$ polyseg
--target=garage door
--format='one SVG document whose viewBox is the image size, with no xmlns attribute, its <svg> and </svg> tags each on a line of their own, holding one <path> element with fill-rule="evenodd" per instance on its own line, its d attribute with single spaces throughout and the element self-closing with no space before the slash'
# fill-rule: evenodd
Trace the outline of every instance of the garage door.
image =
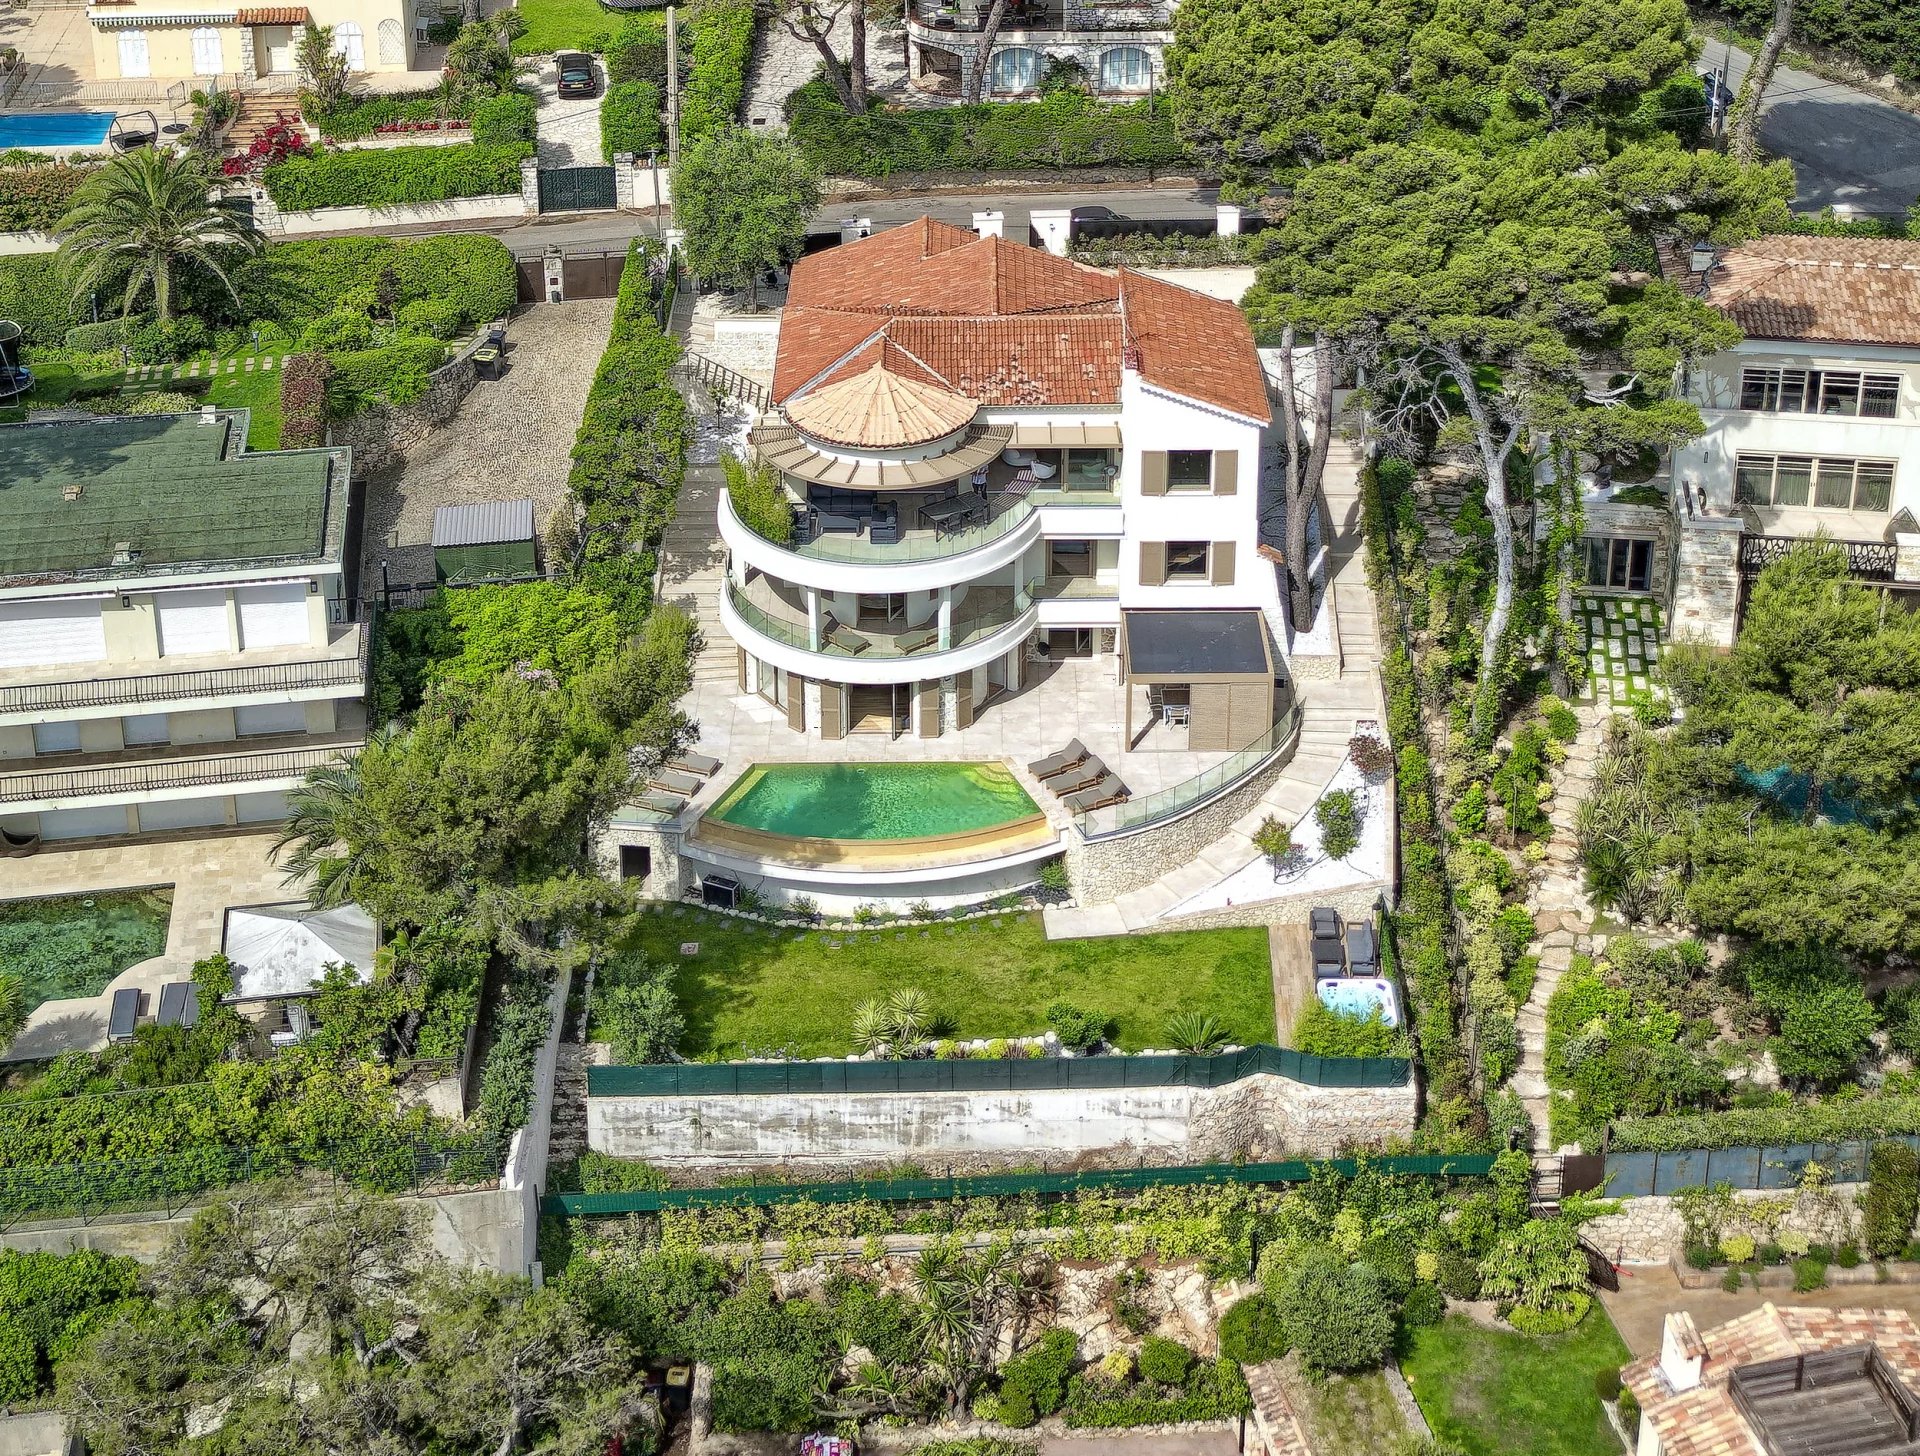
<svg viewBox="0 0 1920 1456">
<path fill-rule="evenodd" d="M 226 821 L 226 801 L 220 798 L 153 802 L 141 805 L 138 810 L 140 828 L 144 832 L 174 829 L 224 825 Z"/>
<path fill-rule="evenodd" d="M 256 793 L 235 794 L 236 821 L 242 823 L 253 823 L 283 820 L 288 816 L 288 791 L 279 790 Z"/>
<path fill-rule="evenodd" d="M 247 650 L 305 644 L 309 639 L 308 590 L 304 582 L 237 588 L 235 595 L 239 617 L 242 648 Z"/>
<path fill-rule="evenodd" d="M 163 656 L 217 653 L 231 650 L 225 589 L 157 593 L 160 645 Z"/>
<path fill-rule="evenodd" d="M 306 716 L 304 703 L 275 703 L 237 707 L 234 711 L 236 736 L 242 737 L 286 733 L 302 733 L 306 731 Z"/>
<path fill-rule="evenodd" d="M 36 666 L 101 661 L 106 656 L 100 599 L 0 604 L 0 667 Z"/>
<path fill-rule="evenodd" d="M 40 816 L 40 831 L 43 839 L 55 840 L 127 834 L 128 818 L 125 805 L 42 812 Z"/>
</svg>

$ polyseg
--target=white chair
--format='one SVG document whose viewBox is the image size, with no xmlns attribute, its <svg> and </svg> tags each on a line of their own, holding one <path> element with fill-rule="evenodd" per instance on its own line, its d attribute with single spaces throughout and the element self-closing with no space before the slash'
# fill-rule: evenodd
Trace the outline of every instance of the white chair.
<svg viewBox="0 0 1920 1456">
<path fill-rule="evenodd" d="M 1030 468 L 1036 480 L 1050 480 L 1059 472 L 1057 467 L 1036 458 L 1031 461 Z"/>
<path fill-rule="evenodd" d="M 1000 459 L 1009 466 L 1017 468 L 1029 466 L 1033 463 L 1034 458 L 1031 452 L 1013 447 L 1009 447 L 1002 452 Z"/>
</svg>

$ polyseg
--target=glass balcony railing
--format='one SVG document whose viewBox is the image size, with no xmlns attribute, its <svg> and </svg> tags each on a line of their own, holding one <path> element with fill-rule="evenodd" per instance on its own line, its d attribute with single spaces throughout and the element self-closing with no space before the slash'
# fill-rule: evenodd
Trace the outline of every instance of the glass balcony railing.
<svg viewBox="0 0 1920 1456">
<path fill-rule="evenodd" d="M 805 651 L 846 658 L 910 658 L 958 650 L 1001 631 L 1028 612 L 1034 603 L 1033 583 L 1012 589 L 1003 598 L 976 608 L 957 611 L 944 634 L 935 619 L 919 627 L 897 632 L 851 627 L 823 611 L 821 638 L 815 642 L 805 620 L 758 602 L 729 578 L 726 585 L 729 602 L 748 627 L 768 638 Z"/>
<path fill-rule="evenodd" d="M 969 521 L 958 515 L 942 522 L 939 508 L 953 502 L 917 504 L 909 497 L 891 498 L 895 513 L 894 539 L 876 539 L 873 519 L 864 520 L 858 533 L 839 531 L 811 531 L 804 525 L 797 525 L 793 539 L 780 543 L 758 531 L 737 511 L 732 515 L 745 529 L 787 552 L 813 560 L 866 564 L 905 564 L 949 559 L 982 548 L 1012 533 L 1039 508 L 1070 507 L 1118 507 L 1120 498 L 1104 473 L 1094 482 L 1067 480 L 1057 488 L 1035 489 L 1025 496 L 991 499 L 982 507 L 987 517 Z"/>
</svg>

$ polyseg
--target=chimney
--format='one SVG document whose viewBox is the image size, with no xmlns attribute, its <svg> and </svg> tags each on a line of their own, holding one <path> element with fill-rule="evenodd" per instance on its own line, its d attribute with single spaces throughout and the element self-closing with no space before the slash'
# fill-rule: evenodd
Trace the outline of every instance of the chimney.
<svg viewBox="0 0 1920 1456">
<path fill-rule="evenodd" d="M 1677 1395 L 1697 1388 L 1701 1383 L 1706 1347 L 1689 1312 L 1682 1310 L 1667 1313 L 1664 1320 L 1659 1369 L 1671 1390 Z"/>
<path fill-rule="evenodd" d="M 1235 204 L 1221 203 L 1216 205 L 1216 230 L 1218 235 L 1223 237 L 1240 235 L 1242 230 L 1242 209 Z"/>
<path fill-rule="evenodd" d="M 840 241 L 844 244 L 858 241 L 871 235 L 873 230 L 872 218 L 843 218 L 840 222 Z"/>
<path fill-rule="evenodd" d="M 1004 238 L 1005 213 L 1001 211 L 985 211 L 972 213 L 973 229 L 981 238 Z"/>
<path fill-rule="evenodd" d="M 212 424 L 216 422 L 217 416 L 217 410 L 215 406 L 210 404 L 203 404 L 200 408 L 200 419 L 203 424 Z"/>
</svg>

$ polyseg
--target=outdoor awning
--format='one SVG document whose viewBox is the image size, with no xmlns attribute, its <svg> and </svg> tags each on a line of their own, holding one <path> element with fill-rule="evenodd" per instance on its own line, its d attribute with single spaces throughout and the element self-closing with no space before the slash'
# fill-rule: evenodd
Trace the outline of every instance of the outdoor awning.
<svg viewBox="0 0 1920 1456">
<path fill-rule="evenodd" d="M 1251 610 L 1180 609 L 1176 610 L 1131 610 L 1121 613 L 1127 678 L 1131 681 L 1162 682 L 1221 682 L 1272 679 L 1274 672 L 1261 613 Z"/>
<path fill-rule="evenodd" d="M 1011 430 L 1005 426 L 975 426 L 960 445 L 934 458 L 908 461 L 851 460 L 825 453 L 808 444 L 792 426 L 770 420 L 754 428 L 749 437 L 761 460 L 775 470 L 812 484 L 873 490 L 927 489 L 966 480 L 974 471 L 994 460 L 1011 442 Z"/>
<path fill-rule="evenodd" d="M 111 11 L 105 12 L 88 9 L 88 20 L 98 28 L 151 28 L 185 26 L 227 25 L 236 23 L 237 12 L 233 10 L 186 12 Z"/>
<path fill-rule="evenodd" d="M 227 911 L 222 950 L 232 963 L 235 1000 L 309 994 L 320 981 L 327 965 L 337 963 L 352 967 L 361 982 L 371 982 L 378 943 L 378 930 L 370 915 L 355 903 L 319 912 L 302 903 L 290 905 L 235 907 Z"/>
<path fill-rule="evenodd" d="M 1014 424 L 1012 442 L 1015 446 L 1031 448 L 1099 447 L 1115 447 L 1121 445 L 1121 432 L 1118 423 L 1052 424 L 1034 422 Z"/>
</svg>

